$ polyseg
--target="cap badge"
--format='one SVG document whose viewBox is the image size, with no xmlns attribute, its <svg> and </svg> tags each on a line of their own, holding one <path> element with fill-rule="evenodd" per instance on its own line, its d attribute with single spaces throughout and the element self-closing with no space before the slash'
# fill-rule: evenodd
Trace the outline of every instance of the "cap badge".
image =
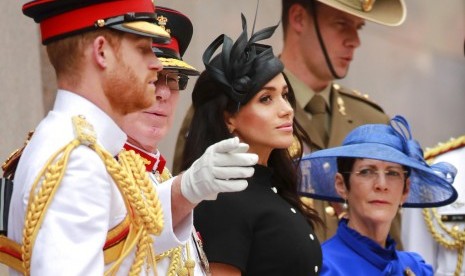
<svg viewBox="0 0 465 276">
<path fill-rule="evenodd" d="M 99 19 L 96 21 L 96 25 L 101 28 L 102 27 L 106 26 L 105 25 L 105 20 L 103 19 Z"/>
<path fill-rule="evenodd" d="M 371 11 L 376 0 L 336 0 L 339 2 L 345 5 L 364 12 L 369 12 Z"/>
<path fill-rule="evenodd" d="M 166 27 L 166 26 L 168 22 L 168 18 L 164 16 L 160 15 L 161 16 L 157 16 L 158 25 L 162 28 L 169 33 L 171 33 L 171 30 L 167 28 Z"/>
<path fill-rule="evenodd" d="M 361 2 L 361 6 L 363 11 L 365 12 L 369 12 L 371 11 L 376 0 L 360 0 Z"/>
</svg>

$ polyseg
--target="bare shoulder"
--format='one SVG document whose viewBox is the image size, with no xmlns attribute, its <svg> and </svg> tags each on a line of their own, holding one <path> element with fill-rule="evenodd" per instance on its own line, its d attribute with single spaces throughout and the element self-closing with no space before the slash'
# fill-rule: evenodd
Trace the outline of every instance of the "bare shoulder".
<svg viewBox="0 0 465 276">
<path fill-rule="evenodd" d="M 348 88 L 343 86 L 339 84 L 333 84 L 333 89 L 337 91 L 338 91 L 341 96 L 341 97 L 350 99 L 353 102 L 357 102 L 364 105 L 368 105 L 382 112 L 384 112 L 383 108 L 378 104 L 371 99 L 370 98 L 368 94 L 365 94 L 357 90 Z"/>
</svg>

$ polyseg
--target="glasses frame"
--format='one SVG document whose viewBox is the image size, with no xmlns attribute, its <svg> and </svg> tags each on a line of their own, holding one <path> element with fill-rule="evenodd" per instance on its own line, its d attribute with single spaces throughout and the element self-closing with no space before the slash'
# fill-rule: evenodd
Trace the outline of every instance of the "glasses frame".
<svg viewBox="0 0 465 276">
<path fill-rule="evenodd" d="M 362 169 L 357 171 L 343 172 L 341 173 L 346 174 L 354 174 L 363 179 L 369 180 L 372 181 L 379 179 L 380 172 L 384 173 L 384 178 L 388 181 L 392 182 L 394 179 L 388 175 L 389 172 L 393 172 L 394 170 L 376 170 L 368 168 L 367 168 Z M 397 173 L 400 173 L 399 177 L 400 177 L 399 182 L 403 182 L 409 177 L 409 173 L 407 170 L 403 170 L 399 171 L 395 170 L 396 174 Z M 369 171 L 374 173 L 369 175 L 364 175 L 363 176 L 362 171 Z M 401 178 L 403 174 L 404 178 Z"/>
<path fill-rule="evenodd" d="M 158 73 L 158 78 L 157 82 L 159 81 L 163 81 L 164 78 L 164 84 L 171 90 L 176 90 L 181 91 L 186 90 L 189 79 L 188 75 L 184 74 L 184 73 L 172 71 L 168 72 L 164 72 L 162 71 Z M 174 76 L 170 79 L 176 80 L 176 86 L 173 86 L 173 85 L 172 81 L 170 84 L 169 80 L 170 80 L 169 76 Z"/>
</svg>

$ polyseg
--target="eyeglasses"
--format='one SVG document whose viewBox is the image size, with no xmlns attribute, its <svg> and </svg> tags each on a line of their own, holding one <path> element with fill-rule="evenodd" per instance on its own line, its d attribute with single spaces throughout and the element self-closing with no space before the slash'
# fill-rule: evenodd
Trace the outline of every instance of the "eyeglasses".
<svg viewBox="0 0 465 276">
<path fill-rule="evenodd" d="M 158 81 L 163 81 L 170 90 L 185 90 L 187 86 L 189 80 L 188 76 L 182 73 L 174 72 L 163 72 L 163 71 L 158 73 Z"/>
<path fill-rule="evenodd" d="M 390 169 L 383 171 L 376 170 L 368 168 L 359 171 L 353 172 L 346 172 L 344 173 L 350 174 L 354 174 L 363 179 L 369 181 L 373 181 L 379 178 L 380 173 L 384 174 L 385 179 L 389 182 L 400 182 L 404 181 L 405 177 L 407 176 L 408 172 L 403 170 L 397 169 Z"/>
</svg>

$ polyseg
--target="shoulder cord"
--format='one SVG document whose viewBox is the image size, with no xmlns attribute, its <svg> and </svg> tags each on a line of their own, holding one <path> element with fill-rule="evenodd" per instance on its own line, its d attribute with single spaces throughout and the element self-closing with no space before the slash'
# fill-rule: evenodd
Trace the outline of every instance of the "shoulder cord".
<svg viewBox="0 0 465 276">
<path fill-rule="evenodd" d="M 459 148 L 465 145 L 465 135 L 454 139 L 452 139 L 445 143 L 441 143 L 437 146 L 431 149 L 426 149 L 425 153 L 424 154 L 425 160 L 431 161 L 433 158 L 441 154 L 454 149 Z"/>
<path fill-rule="evenodd" d="M 443 223 L 439 214 L 436 208 L 424 208 L 422 211 L 427 226 L 435 241 L 447 249 L 457 251 L 457 262 L 455 271 L 454 275 L 460 275 L 463 263 L 463 259 L 465 246 L 465 232 L 460 230 L 458 227 L 449 228 Z M 451 240 L 447 240 L 433 225 L 433 218 L 441 228 L 445 231 Z M 431 217 L 431 213 L 433 214 L 434 218 Z"/>
<path fill-rule="evenodd" d="M 47 209 L 64 175 L 71 152 L 80 145 L 86 145 L 95 151 L 104 162 L 109 173 L 122 194 L 127 210 L 131 215 L 132 223 L 131 230 L 137 231 L 136 239 L 119 258 L 106 274 L 112 273 L 115 267 L 119 267 L 119 265 L 137 243 L 136 257 L 131 267 L 130 275 L 138 275 L 145 260 L 147 261 L 147 269 L 156 269 L 156 263 L 152 243 L 154 239 L 148 234 L 159 235 L 163 228 L 163 213 L 156 192 L 145 171 L 145 167 L 141 158 L 133 152 L 123 152 L 119 154 L 121 165 L 109 153 L 96 143 L 96 139 L 91 125 L 81 116 L 77 116 L 72 118 L 77 138 L 55 153 L 47 162 L 34 182 L 30 192 L 24 228 L 21 248 L 24 270 L 29 276 L 32 249 Z M 43 181 L 41 186 L 35 194 L 39 181 Z M 62 155 L 56 160 L 60 154 Z"/>
<path fill-rule="evenodd" d="M 189 245 L 186 243 L 185 245 L 176 247 L 166 251 L 156 256 L 156 262 L 165 258 L 170 258 L 169 268 L 168 266 L 167 276 L 177 276 L 177 275 L 181 276 L 194 275 L 192 270 L 196 264 L 191 257 L 189 249 Z M 162 182 L 169 180 L 173 176 L 167 168 L 164 169 L 160 176 Z M 183 264 L 182 257 L 182 252 L 184 248 L 187 254 L 185 262 Z"/>
<path fill-rule="evenodd" d="M 450 228 L 443 223 L 439 214 L 436 208 L 424 208 L 422 211 L 425 222 L 429 231 L 432 235 L 435 241 L 447 249 L 457 251 L 457 262 L 454 275 L 460 275 L 462 267 L 465 247 L 465 231 L 461 231 L 457 226 Z M 465 145 L 465 136 L 462 136 L 456 139 L 452 139 L 446 143 L 440 144 L 432 149 L 428 149 L 425 153 L 425 158 L 430 164 L 436 155 L 437 156 L 448 151 L 458 148 Z M 443 234 L 440 233 L 433 224 L 433 219 L 442 230 L 449 236 L 449 240 L 445 238 Z M 433 214 L 433 217 L 430 215 Z"/>
</svg>

